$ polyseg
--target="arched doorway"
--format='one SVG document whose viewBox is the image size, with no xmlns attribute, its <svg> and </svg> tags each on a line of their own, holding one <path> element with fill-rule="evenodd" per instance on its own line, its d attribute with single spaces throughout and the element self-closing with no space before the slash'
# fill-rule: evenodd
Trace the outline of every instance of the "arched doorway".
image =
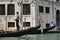
<svg viewBox="0 0 60 40">
<path fill-rule="evenodd" d="M 60 14 L 59 10 L 56 10 L 56 24 L 58 28 L 60 25 L 59 26 L 60 22 Z"/>
</svg>

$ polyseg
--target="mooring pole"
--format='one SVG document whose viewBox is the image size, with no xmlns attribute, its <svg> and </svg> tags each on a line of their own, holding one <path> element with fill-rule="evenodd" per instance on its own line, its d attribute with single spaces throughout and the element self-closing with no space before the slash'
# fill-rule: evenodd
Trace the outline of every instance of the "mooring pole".
<svg viewBox="0 0 60 40">
<path fill-rule="evenodd" d="M 41 28 L 41 33 L 43 33 L 43 25 L 42 16 L 40 16 L 40 20 Z"/>
</svg>

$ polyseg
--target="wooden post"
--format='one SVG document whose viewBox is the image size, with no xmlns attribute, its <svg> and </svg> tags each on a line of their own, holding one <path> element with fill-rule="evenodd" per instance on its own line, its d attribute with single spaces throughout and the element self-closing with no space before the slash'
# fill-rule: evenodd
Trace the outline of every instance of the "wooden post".
<svg viewBox="0 0 60 40">
<path fill-rule="evenodd" d="M 41 28 L 41 33 L 43 33 L 43 25 L 42 16 L 40 16 L 40 20 Z"/>
</svg>

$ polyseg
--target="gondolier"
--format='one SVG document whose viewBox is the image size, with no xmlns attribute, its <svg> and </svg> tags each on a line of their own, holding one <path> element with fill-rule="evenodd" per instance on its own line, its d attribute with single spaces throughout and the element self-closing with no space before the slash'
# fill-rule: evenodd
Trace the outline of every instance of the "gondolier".
<svg viewBox="0 0 60 40">
<path fill-rule="evenodd" d="M 19 13 L 17 11 L 15 22 L 16 20 L 16 24 L 17 30 L 18 32 L 20 28 L 19 25 Z"/>
</svg>

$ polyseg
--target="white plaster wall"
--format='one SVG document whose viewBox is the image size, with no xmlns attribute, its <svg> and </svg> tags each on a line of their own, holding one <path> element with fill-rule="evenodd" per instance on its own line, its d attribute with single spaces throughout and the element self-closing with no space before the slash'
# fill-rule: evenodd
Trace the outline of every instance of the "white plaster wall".
<svg viewBox="0 0 60 40">
<path fill-rule="evenodd" d="M 46 25 L 46 23 L 51 23 L 52 21 L 56 21 L 56 19 L 55 19 L 56 17 L 55 15 L 56 15 L 56 11 L 58 9 L 60 10 L 60 5 L 59 5 L 60 3 L 54 3 L 54 5 L 53 6 L 56 7 L 54 8 L 54 19 L 53 19 L 53 14 L 52 14 L 52 2 L 46 2 L 46 1 L 43 1 L 42 0 L 40 1 L 40 0 L 37 0 L 36 3 L 30 3 L 31 5 L 30 6 L 31 8 L 30 9 L 31 9 L 31 15 L 28 15 L 28 16 L 26 15 L 24 16 L 23 14 L 23 22 L 24 22 L 24 18 L 25 18 L 25 16 L 26 16 L 26 20 L 27 22 L 31 22 L 31 27 L 34 27 L 39 24 L 39 19 L 41 18 L 39 16 L 42 16 L 43 25 L 45 29 L 45 25 Z M 14 2 L 12 2 L 12 4 L 15 4 L 15 15 L 12 16 L 10 15 L 10 16 L 7 16 L 7 15 L 3 16 L 3 19 L 5 19 L 5 20 L 0 19 L 0 20 L 2 20 L 0 23 L 0 24 L 5 25 L 3 27 L 8 27 L 6 26 L 6 18 L 5 17 L 7 16 L 7 22 L 16 22 L 14 21 L 14 18 L 16 16 L 16 12 L 19 12 L 20 15 L 22 13 L 22 9 L 21 8 L 22 6 L 18 6 L 18 4 L 17 4 L 17 0 L 16 1 L 15 0 L 13 0 Z M 39 6 L 44 6 L 44 13 L 41 13 L 39 12 Z M 5 8 L 7 7 L 7 4 L 10 4 L 11 2 L 7 2 L 4 0 L 5 2 L 2 2 L 2 0 L 0 0 L 0 4 L 5 4 L 6 7 Z M 50 13 L 45 13 L 45 7 L 50 7 Z M 5 11 L 6 14 L 7 14 L 7 9 Z M 32 0 L 28 0 L 32 2 Z M 0 16 L 2 18 L 2 16 Z M 9 1 L 9 0 L 6 0 Z M 57 8 L 55 9 L 55 8 Z M 2 22 L 2 21 L 4 21 Z M 55 5 L 55 6 L 54 5 Z M 13 18 L 13 19 L 12 19 Z M 2 22 L 2 23 L 1 22 Z M 3 23 L 4 22 L 4 23 Z M 56 22 L 55 22 L 56 23 Z M 3 24 L 2 23 L 3 23 Z M 1 26 L 2 27 L 2 26 Z M 15 27 L 16 28 L 16 27 Z M 4 30 L 5 30 L 5 29 Z"/>
<path fill-rule="evenodd" d="M 39 25 L 40 25 L 40 23 L 39 19 L 40 19 L 39 15 L 40 15 L 38 11 L 39 11 L 38 8 L 39 10 L 38 5 L 39 4 L 35 3 L 35 21 L 36 19 L 35 23 L 36 21 L 36 26 Z"/>
<path fill-rule="evenodd" d="M 5 16 L 0 16 L 0 30 L 5 30 L 6 20 L 5 21 Z"/>
<path fill-rule="evenodd" d="M 11 0 L 0 0 L 0 2 L 11 2 Z M 12 2 L 16 2 L 20 0 L 12 0 Z"/>
<path fill-rule="evenodd" d="M 1 25 L 0 26 L 1 30 L 5 30 L 6 31 L 8 27 L 8 22 L 15 22 L 14 17 L 15 19 L 15 15 L 8 15 L 7 14 L 7 5 L 10 4 L 10 2 L 0 2 L 0 4 L 5 4 L 5 15 L 0 15 L 1 19 L 0 17 L 1 22 L 0 23 Z M 11 4 L 15 4 L 15 13 L 16 15 L 16 13 L 18 10 L 16 4 L 16 2 L 14 2 Z M 16 28 L 16 27 L 15 26 L 15 28 Z"/>
<path fill-rule="evenodd" d="M 55 24 L 56 22 L 56 10 L 59 9 L 60 11 L 60 4 L 59 6 L 60 3 L 56 3 L 54 2 L 53 5 L 51 1 L 47 2 L 48 1 L 44 1 L 40 0 L 42 1 L 38 0 L 37 0 L 37 4 L 38 4 L 36 8 L 37 8 L 39 9 L 35 9 L 37 10 L 36 11 L 38 10 L 38 11 L 40 15 L 41 17 L 42 15 L 43 24 L 45 28 L 46 23 L 51 23 L 53 21 Z M 42 6 L 44 7 L 44 12 L 42 13 L 39 12 L 39 10 L 40 9 L 37 7 Z M 45 13 L 45 7 L 50 7 L 50 13 Z M 52 5 L 53 7 L 53 12 L 52 9 Z M 54 10 L 54 15 L 53 13 Z M 53 19 L 53 17 L 54 17 L 54 18 Z M 54 0 L 53 0 L 53 1 L 54 1 Z"/>
<path fill-rule="evenodd" d="M 52 1 L 56 2 L 56 0 L 36 0 L 39 1 Z M 60 0 L 59 1 L 60 3 Z"/>
<path fill-rule="evenodd" d="M 31 23 L 32 27 L 35 27 L 36 26 L 35 21 L 35 4 L 32 3 L 31 6 L 31 11 L 32 21 L 32 25 Z"/>
<path fill-rule="evenodd" d="M 41 1 L 39 2 L 38 0 L 37 4 L 38 2 L 38 9 L 39 7 L 39 6 L 43 6 L 44 8 L 44 12 L 43 13 L 39 12 L 39 8 L 38 11 L 40 15 L 41 17 L 42 15 L 42 19 L 44 28 L 45 28 L 47 22 L 48 23 L 52 23 L 50 22 L 54 20 L 53 19 L 52 16 L 53 18 L 52 11 L 52 5 L 50 4 L 48 4 L 48 2 Z M 50 13 L 45 13 L 45 7 L 50 7 Z"/>
</svg>

